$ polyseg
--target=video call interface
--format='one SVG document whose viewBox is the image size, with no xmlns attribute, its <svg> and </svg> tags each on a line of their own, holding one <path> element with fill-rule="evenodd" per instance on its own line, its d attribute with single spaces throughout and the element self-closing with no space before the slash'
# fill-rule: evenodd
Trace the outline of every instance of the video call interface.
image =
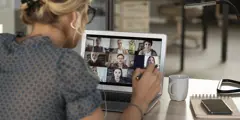
<svg viewBox="0 0 240 120">
<path fill-rule="evenodd" d="M 150 64 L 154 64 L 159 65 L 160 61 L 161 45 L 161 40 L 157 39 L 141 39 L 120 37 L 100 36 L 87 36 L 85 54 L 84 59 L 89 65 L 93 72 L 99 77 L 100 83 L 105 84 L 115 84 L 132 85 L 132 77 L 133 73 L 136 68 L 146 68 Z"/>
</svg>

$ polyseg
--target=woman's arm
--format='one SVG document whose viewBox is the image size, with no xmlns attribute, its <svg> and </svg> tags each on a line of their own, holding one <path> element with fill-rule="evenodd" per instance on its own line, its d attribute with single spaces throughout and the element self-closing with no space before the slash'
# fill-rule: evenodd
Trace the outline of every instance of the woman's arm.
<svg viewBox="0 0 240 120">
<path fill-rule="evenodd" d="M 152 49 L 152 56 L 157 56 L 157 52 L 156 51 Z"/>
<path fill-rule="evenodd" d="M 133 76 L 133 90 L 132 99 L 131 103 L 137 105 L 138 107 L 130 105 L 124 112 L 121 117 L 121 120 L 141 120 L 142 118 L 142 114 L 144 114 L 147 110 L 150 103 L 160 91 L 160 79 L 161 77 L 160 72 L 157 71 L 154 64 L 150 64 L 146 70 L 137 69 L 135 72 Z M 104 118 L 103 112 L 102 112 L 100 108 L 99 108 L 90 116 L 83 119 L 81 120 L 103 120 Z M 135 79 L 139 74 L 143 74 L 142 78 L 138 81 Z"/>
<path fill-rule="evenodd" d="M 146 112 L 144 111 L 146 111 L 148 107 L 147 107 L 148 105 L 139 100 L 135 101 L 130 103 L 132 103 L 138 106 L 139 106 L 139 107 L 142 111 L 141 111 L 135 106 L 128 106 L 128 108 L 124 110 L 124 113 L 122 115 L 120 120 L 142 120 L 143 115 L 141 115 Z M 142 113 L 140 112 L 144 112 Z"/>
<path fill-rule="evenodd" d="M 140 51 L 139 51 L 138 55 L 143 55 L 143 50 L 142 50 Z"/>
<path fill-rule="evenodd" d="M 135 70 L 134 75 L 133 73 L 132 84 L 133 82 L 132 86 L 133 90 L 132 99 L 131 103 L 137 106 L 134 106 L 130 105 L 124 112 L 122 116 L 121 120 L 141 120 L 143 116 L 141 115 L 147 112 L 148 106 L 151 102 L 156 96 L 160 91 L 161 77 L 161 73 L 156 69 L 154 64 L 150 64 L 147 68 L 146 70 L 139 69 Z M 136 80 L 136 77 L 141 74 L 143 74 L 142 78 L 140 80 Z"/>
</svg>

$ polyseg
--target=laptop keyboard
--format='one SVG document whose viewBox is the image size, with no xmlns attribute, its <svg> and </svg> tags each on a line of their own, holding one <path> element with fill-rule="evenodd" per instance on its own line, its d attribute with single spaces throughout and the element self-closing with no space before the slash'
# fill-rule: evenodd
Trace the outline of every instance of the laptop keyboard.
<svg viewBox="0 0 240 120">
<path fill-rule="evenodd" d="M 105 91 L 103 92 L 102 90 L 101 92 L 103 100 L 105 100 L 105 97 L 104 92 L 105 92 L 106 96 L 106 101 L 110 101 L 123 102 L 130 102 L 131 100 L 131 96 L 133 95 L 129 93 L 117 92 L 109 91 Z"/>
</svg>

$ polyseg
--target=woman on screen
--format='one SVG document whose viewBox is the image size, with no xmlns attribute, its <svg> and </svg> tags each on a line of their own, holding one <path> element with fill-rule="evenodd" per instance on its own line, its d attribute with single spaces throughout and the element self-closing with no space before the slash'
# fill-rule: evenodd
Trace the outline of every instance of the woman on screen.
<svg viewBox="0 0 240 120">
<path fill-rule="evenodd" d="M 134 66 L 134 60 L 132 60 L 131 59 L 129 68 L 133 68 Z"/>
<path fill-rule="evenodd" d="M 110 81 L 108 82 L 117 83 L 124 83 L 123 77 L 123 73 L 121 68 L 118 68 L 114 69 L 112 77 Z"/>
<path fill-rule="evenodd" d="M 99 54 L 94 52 L 91 53 L 91 58 L 88 62 L 88 63 L 90 66 L 94 66 L 103 67 L 104 65 L 104 63 L 103 62 L 99 60 Z"/>
<path fill-rule="evenodd" d="M 155 64 L 155 58 L 153 56 L 149 56 L 147 62 L 147 66 L 150 64 Z"/>
<path fill-rule="evenodd" d="M 142 49 L 139 53 L 139 55 L 152 56 L 157 56 L 157 52 L 156 51 L 152 49 L 152 44 L 154 43 L 150 40 L 146 40 L 143 42 L 144 46 L 143 51 Z"/>
<path fill-rule="evenodd" d="M 94 72 L 95 75 L 98 75 L 97 68 L 98 67 L 91 67 L 93 72 Z"/>
</svg>

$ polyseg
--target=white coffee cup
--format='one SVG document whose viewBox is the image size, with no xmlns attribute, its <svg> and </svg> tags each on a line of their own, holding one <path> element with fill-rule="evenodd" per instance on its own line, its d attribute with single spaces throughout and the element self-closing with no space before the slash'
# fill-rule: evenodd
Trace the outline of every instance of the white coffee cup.
<svg viewBox="0 0 240 120">
<path fill-rule="evenodd" d="M 182 101 L 186 99 L 188 92 L 189 76 L 185 75 L 172 75 L 170 76 L 169 77 L 169 83 L 168 90 L 171 100 L 180 101 Z"/>
</svg>

